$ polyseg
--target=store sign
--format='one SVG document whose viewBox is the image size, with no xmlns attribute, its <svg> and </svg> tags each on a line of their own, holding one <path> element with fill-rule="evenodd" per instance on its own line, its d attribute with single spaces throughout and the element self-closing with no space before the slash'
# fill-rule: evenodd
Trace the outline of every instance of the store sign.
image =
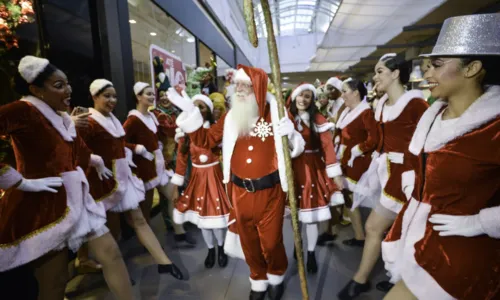
<svg viewBox="0 0 500 300">
<path fill-rule="evenodd" d="M 186 70 L 184 64 L 179 57 L 156 45 L 152 44 L 150 47 L 150 61 L 152 81 L 154 83 L 158 83 L 158 69 L 155 73 L 155 67 L 153 63 L 155 59 L 155 57 L 159 57 L 163 63 L 163 69 L 165 74 L 168 78 L 170 80 L 170 84 L 173 86 L 180 84 L 185 85 L 187 79 L 186 74 Z M 155 88 L 156 91 L 156 85 Z"/>
</svg>

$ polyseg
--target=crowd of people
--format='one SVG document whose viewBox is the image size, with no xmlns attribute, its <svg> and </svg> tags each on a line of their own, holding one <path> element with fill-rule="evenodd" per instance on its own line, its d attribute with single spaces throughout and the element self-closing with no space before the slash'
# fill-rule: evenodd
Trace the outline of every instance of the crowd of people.
<svg viewBox="0 0 500 300">
<path fill-rule="evenodd" d="M 108 286 L 116 299 L 133 299 L 132 282 L 118 246 L 121 214 L 156 262 L 159 274 L 168 274 L 181 281 L 187 276 L 171 261 L 149 225 L 155 189 L 160 193 L 164 218 L 171 221 L 177 242 L 196 243 L 181 225 L 189 221 L 200 229 L 207 248 L 205 268 L 226 267 L 230 256 L 246 260 L 250 270 L 250 299 L 282 299 L 285 290 L 284 279 L 288 264 L 283 239 L 283 226 L 289 203 L 284 151 L 289 151 L 292 160 L 299 221 L 306 233 L 306 271 L 311 277 L 319 270 L 314 248 L 334 241 L 339 223 L 351 223 L 354 237 L 343 242 L 344 246 L 364 248 L 357 271 L 337 295 L 340 300 L 354 299 L 371 289 L 370 274 L 381 255 L 391 279 L 377 283 L 376 288 L 387 293 L 384 299 L 498 299 L 500 295 L 500 155 L 500 58 L 500 36 L 485 38 L 482 32 L 499 24 L 499 14 L 457 17 L 447 20 L 434 49 L 427 57 L 424 77 L 433 98 L 441 99 L 429 106 L 421 90 L 407 89 L 411 69 L 408 63 L 394 53 L 382 56 L 374 68 L 372 92 L 360 78 L 328 78 L 324 84 L 301 83 L 290 93 L 281 119 L 276 98 L 269 90 L 269 76 L 261 69 L 241 65 L 232 73 L 225 97 L 208 84 L 200 94 L 189 96 L 181 85 L 156 91 L 149 83 L 137 82 L 133 87 L 137 105 L 123 124 L 112 114 L 118 100 L 113 82 L 96 78 L 88 88 L 95 107 L 70 111 L 71 89 L 66 75 L 46 59 L 27 55 L 20 61 L 14 87 L 23 98 L 0 108 L 0 135 L 9 136 L 16 155 L 17 170 L 6 164 L 0 164 L 0 188 L 6 191 L 0 203 L 0 287 L 15 299 L 63 300 L 68 277 L 68 250 L 77 253 L 76 265 L 79 269 L 102 272 Z M 371 214 L 363 225 L 359 206 L 371 207 Z M 305 255 L 301 249 L 294 249 L 294 257 Z M 326 232 L 320 232 L 320 223 L 328 224 Z"/>
</svg>

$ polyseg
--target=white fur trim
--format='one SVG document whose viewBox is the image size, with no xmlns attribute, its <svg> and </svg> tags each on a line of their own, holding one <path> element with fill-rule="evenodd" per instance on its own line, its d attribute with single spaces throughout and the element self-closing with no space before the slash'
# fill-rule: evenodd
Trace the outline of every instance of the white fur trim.
<svg viewBox="0 0 500 300">
<path fill-rule="evenodd" d="M 113 168 L 112 166 L 113 177 L 115 181 L 115 185 L 112 192 L 101 199 L 96 199 L 94 200 L 103 202 L 106 210 L 109 210 L 116 206 L 119 202 L 123 200 L 129 183 L 129 174 L 131 171 L 126 158 L 119 159 L 113 160 Z"/>
<path fill-rule="evenodd" d="M 301 134 L 296 131 L 293 131 L 291 138 L 289 138 L 289 145 L 291 152 L 290 154 L 291 158 L 295 158 L 299 156 L 304 152 L 305 146 L 305 142 Z"/>
<path fill-rule="evenodd" d="M 490 86 L 483 95 L 478 98 L 458 119 L 454 126 L 448 130 L 442 130 L 431 134 L 432 131 L 430 129 L 442 107 L 446 105 L 445 101 L 438 100 L 424 113 L 419 122 L 416 129 L 410 144 L 409 151 L 418 156 L 424 147 L 425 152 L 435 151 L 441 148 L 447 143 L 461 136 L 474 130 L 500 116 L 500 105 L 497 104 L 500 97 L 500 86 Z"/>
<path fill-rule="evenodd" d="M 421 90 L 410 90 L 403 94 L 396 102 L 391 108 L 390 113 L 382 115 L 382 122 L 386 123 L 397 119 L 402 112 L 406 107 L 410 101 L 417 98 L 422 99 L 426 99 Z M 375 120 L 380 121 L 384 105 L 388 99 L 388 95 L 386 93 L 379 101 L 376 108 L 375 115 Z"/>
<path fill-rule="evenodd" d="M 118 203 L 118 204 L 110 209 L 110 211 L 115 212 L 123 212 L 135 209 L 139 207 L 139 203 L 145 199 L 145 187 L 143 181 L 134 175 L 132 173 L 130 168 L 128 168 L 127 173 L 127 187 L 122 199 Z"/>
<path fill-rule="evenodd" d="M 93 108 L 89 108 L 89 112 L 91 113 L 90 117 L 94 120 L 102 127 L 111 135 L 116 138 L 119 138 L 125 136 L 125 132 L 121 123 L 111 112 L 108 118 L 103 115 L 98 111 Z"/>
<path fill-rule="evenodd" d="M 316 223 L 324 221 L 331 219 L 331 214 L 330 210 L 329 205 L 326 205 L 326 206 L 309 209 L 300 209 L 298 214 L 299 218 L 299 221 L 306 224 Z"/>
<path fill-rule="evenodd" d="M 333 193 L 330 199 L 330 206 L 336 206 L 345 204 L 345 200 L 343 194 L 340 192 L 338 191 Z"/>
<path fill-rule="evenodd" d="M 0 189 L 7 189 L 13 186 L 19 182 L 24 178 L 21 174 L 11 167 L 7 165 L 6 165 L 0 168 Z"/>
<path fill-rule="evenodd" d="M 390 168 L 390 162 L 388 158 L 387 153 L 383 153 L 378 159 L 379 162 L 378 167 L 378 176 L 380 181 L 380 185 L 382 188 L 380 199 L 380 204 L 386 208 L 398 214 L 404 205 L 398 202 L 391 198 L 385 193 L 384 189 L 388 181 L 390 176 L 389 172 Z M 398 199 L 402 201 L 406 199 L 404 199 Z"/>
<path fill-rule="evenodd" d="M 128 114 L 128 116 L 134 116 L 140 119 L 147 128 L 151 131 L 156 134 L 159 123 L 155 115 L 151 112 L 147 112 L 147 116 L 135 109 L 131 110 Z M 148 119 L 149 116 L 152 119 Z"/>
<path fill-rule="evenodd" d="M 337 163 L 330 165 L 326 166 L 326 168 L 327 176 L 330 178 L 338 177 L 336 176 L 342 175 L 342 170 L 340 164 L 341 163 Z"/>
<path fill-rule="evenodd" d="M 260 292 L 264 292 L 267 290 L 268 284 L 269 284 L 267 280 L 254 280 L 250 278 L 249 278 L 251 285 L 251 290 L 253 291 Z"/>
<path fill-rule="evenodd" d="M 486 208 L 481 210 L 479 214 L 479 218 L 483 231 L 489 236 L 493 238 L 500 239 L 500 223 L 499 219 L 500 213 L 500 206 L 494 206 L 496 207 Z"/>
<path fill-rule="evenodd" d="M 133 89 L 136 96 L 146 88 L 151 86 L 150 84 L 143 82 L 136 82 L 134 85 Z"/>
<path fill-rule="evenodd" d="M 234 82 L 244 82 L 252 84 L 251 79 L 248 74 L 244 71 L 245 70 L 241 68 L 239 69 L 238 69 L 234 77 Z"/>
<path fill-rule="evenodd" d="M 277 285 L 281 284 L 284 280 L 285 275 L 276 275 L 267 273 L 268 281 L 270 285 Z"/>
<path fill-rule="evenodd" d="M 33 105 L 52 125 L 55 128 L 65 141 L 72 142 L 77 135 L 75 125 L 70 116 L 65 112 L 59 112 L 57 113 L 44 102 L 41 100 L 33 96 L 24 96 L 21 100 L 29 103 Z"/>
<path fill-rule="evenodd" d="M 175 135 L 174 140 L 176 143 L 179 143 L 179 140 L 187 135 L 184 132 L 180 131 L 181 132 L 177 132 Z"/>
<path fill-rule="evenodd" d="M 329 114 L 332 117 L 337 117 L 338 113 L 340 109 L 344 104 L 345 102 L 343 98 L 339 98 L 336 100 L 334 100 L 334 102 L 331 106 Z"/>
<path fill-rule="evenodd" d="M 314 128 L 315 132 L 320 133 L 326 132 L 335 128 L 335 123 L 329 122 L 327 122 L 320 125 L 314 124 Z"/>
<path fill-rule="evenodd" d="M 317 96 L 316 89 L 312 84 L 303 84 L 299 86 L 292 92 L 291 96 L 291 100 L 295 102 L 295 98 L 301 93 L 305 91 L 310 90 L 313 94 L 314 98 L 316 99 Z"/>
<path fill-rule="evenodd" d="M 154 152 L 153 150 L 155 166 L 157 176 L 147 182 L 144 182 L 144 186 L 146 191 L 150 190 L 158 186 L 163 186 L 167 184 L 169 180 L 168 172 L 165 168 L 165 163 L 163 155 L 161 150 L 157 148 Z"/>
<path fill-rule="evenodd" d="M 184 184 L 184 176 L 180 175 L 176 173 L 176 175 L 175 173 L 171 179 L 171 183 L 178 186 L 183 186 Z"/>
<path fill-rule="evenodd" d="M 226 236 L 224 246 L 224 252 L 228 255 L 232 257 L 237 258 L 244 260 L 245 260 L 245 256 L 243 252 L 239 235 L 229 230 L 228 230 L 226 234 Z"/>
<path fill-rule="evenodd" d="M 415 184 L 416 175 L 414 170 L 408 170 L 410 171 L 403 172 L 402 175 L 402 189 L 408 201 L 411 199 Z"/>
<path fill-rule="evenodd" d="M 343 129 L 359 117 L 361 113 L 362 113 L 366 110 L 370 110 L 371 108 L 367 102 L 367 101 L 364 100 L 358 104 L 351 112 L 350 108 L 346 107 L 343 111 L 337 122 L 337 128 L 342 129 Z"/>
<path fill-rule="evenodd" d="M 44 71 L 47 66 L 49 65 L 49 61 L 46 59 L 28 55 L 21 59 L 18 66 L 18 70 L 21 75 L 26 82 L 30 84 L 38 77 L 40 73 Z"/>
<path fill-rule="evenodd" d="M 192 133 L 199 129 L 203 126 L 204 121 L 202 116 L 201 113 L 198 108 L 196 108 L 189 112 L 186 112 L 188 111 L 183 112 L 177 117 L 176 122 L 177 125 L 183 132 L 188 133 Z"/>
<path fill-rule="evenodd" d="M 212 113 L 214 109 L 214 105 L 211 99 L 208 97 L 202 94 L 198 94 L 192 97 L 193 104 L 196 100 L 199 100 L 206 104 L 209 108 Z"/>
<path fill-rule="evenodd" d="M 94 96 L 106 86 L 110 86 L 113 87 L 113 83 L 108 80 L 104 79 L 97 79 L 93 81 L 90 86 L 89 89 L 91 95 Z"/>
<path fill-rule="evenodd" d="M 342 91 L 342 81 L 339 79 L 335 77 L 332 77 L 328 79 L 325 85 L 326 86 L 330 85 L 334 87 L 339 91 Z"/>
<path fill-rule="evenodd" d="M 224 215 L 210 216 L 200 216 L 198 212 L 190 210 L 183 213 L 174 208 L 173 215 L 173 219 L 176 224 L 182 224 L 186 222 L 189 222 L 196 225 L 199 229 L 212 229 L 227 228 L 228 226 L 229 214 Z"/>
<path fill-rule="evenodd" d="M 379 166 L 382 162 L 384 164 L 386 163 L 385 159 L 381 159 L 377 158 L 372 160 L 368 169 L 363 173 L 358 182 L 354 191 L 353 198 L 353 203 L 352 208 L 355 208 L 359 206 L 363 203 L 369 203 L 373 204 L 374 199 L 378 199 L 378 198 L 382 191 L 382 188 L 378 173 Z M 366 204 L 363 205 L 366 206 Z"/>
</svg>

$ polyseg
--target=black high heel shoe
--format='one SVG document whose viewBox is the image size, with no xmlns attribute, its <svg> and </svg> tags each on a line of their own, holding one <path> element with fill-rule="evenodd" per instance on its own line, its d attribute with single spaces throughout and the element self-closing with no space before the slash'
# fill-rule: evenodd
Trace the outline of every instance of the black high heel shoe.
<svg viewBox="0 0 500 300">
<path fill-rule="evenodd" d="M 175 278 L 179 280 L 183 280 L 184 278 L 184 276 L 180 270 L 175 264 L 171 263 L 171 264 L 162 265 L 158 265 L 158 273 L 163 274 L 169 274 L 173 276 Z"/>
</svg>

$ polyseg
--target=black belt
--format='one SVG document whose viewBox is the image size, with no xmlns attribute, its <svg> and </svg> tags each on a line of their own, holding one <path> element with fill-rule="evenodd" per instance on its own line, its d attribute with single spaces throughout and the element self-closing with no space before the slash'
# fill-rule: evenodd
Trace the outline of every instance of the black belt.
<svg viewBox="0 0 500 300">
<path fill-rule="evenodd" d="M 276 184 L 280 183 L 280 178 L 279 173 L 280 172 L 276 171 L 261 178 L 255 179 L 242 179 L 231 173 L 231 181 L 236 185 L 243 188 L 247 191 L 252 193 L 257 191 L 266 189 L 274 187 Z"/>
</svg>

